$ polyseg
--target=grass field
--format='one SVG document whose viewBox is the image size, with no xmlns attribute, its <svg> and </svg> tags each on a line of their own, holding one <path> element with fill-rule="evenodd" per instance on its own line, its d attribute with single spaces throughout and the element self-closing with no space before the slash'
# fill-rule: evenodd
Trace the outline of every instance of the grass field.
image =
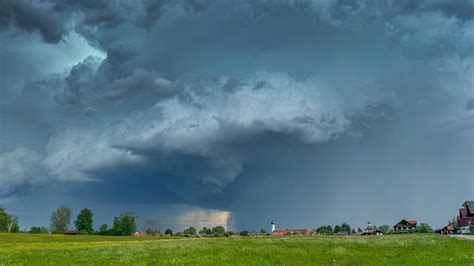
<svg viewBox="0 0 474 266">
<path fill-rule="evenodd" d="M 197 264 L 252 264 L 256 265 L 281 264 L 328 264 L 335 265 L 344 264 L 357 265 L 361 264 L 388 265 L 474 265 L 474 241 L 453 238 L 437 235 L 396 235 L 365 237 L 354 236 L 344 237 L 241 237 L 219 238 L 143 238 L 121 237 L 81 236 L 11 234 L 0 234 L 0 265 L 52 265 L 112 265 Z"/>
</svg>

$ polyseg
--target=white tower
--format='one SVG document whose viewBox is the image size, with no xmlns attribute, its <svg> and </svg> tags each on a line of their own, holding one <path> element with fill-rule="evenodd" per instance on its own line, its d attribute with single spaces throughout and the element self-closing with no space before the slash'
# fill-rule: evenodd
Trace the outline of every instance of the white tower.
<svg viewBox="0 0 474 266">
<path fill-rule="evenodd" d="M 276 225 L 272 220 L 271 225 L 271 232 L 275 231 L 276 229 Z"/>
</svg>

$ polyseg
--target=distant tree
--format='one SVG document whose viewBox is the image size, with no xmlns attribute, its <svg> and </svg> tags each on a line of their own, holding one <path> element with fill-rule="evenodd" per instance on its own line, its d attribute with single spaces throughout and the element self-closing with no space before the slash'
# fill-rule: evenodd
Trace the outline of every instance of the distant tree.
<svg viewBox="0 0 474 266">
<path fill-rule="evenodd" d="M 8 231 L 9 217 L 9 216 L 5 209 L 3 205 L 0 205 L 0 232 L 6 232 Z"/>
<path fill-rule="evenodd" d="M 261 228 L 260 233 L 261 234 L 266 234 L 266 230 L 263 228 Z"/>
<path fill-rule="evenodd" d="M 341 231 L 346 232 L 350 234 L 351 232 L 351 228 L 349 224 L 345 223 L 344 222 L 341 226 Z"/>
<path fill-rule="evenodd" d="M 104 233 L 108 230 L 108 225 L 106 224 L 102 224 L 99 228 L 99 232 Z"/>
<path fill-rule="evenodd" d="M 194 227 L 190 227 L 188 228 L 184 230 L 183 229 L 183 234 L 194 235 L 195 235 L 197 231 L 196 230 Z"/>
<path fill-rule="evenodd" d="M 156 235 L 160 233 L 160 225 L 158 220 L 154 218 L 150 218 L 145 221 L 144 230 L 147 234 L 152 235 Z"/>
<path fill-rule="evenodd" d="M 205 235 L 212 234 L 212 232 L 211 228 L 203 227 L 200 231 L 199 229 L 199 234 L 201 235 Z"/>
<path fill-rule="evenodd" d="M 76 227 L 76 229 L 84 234 L 92 234 L 94 230 L 93 229 L 93 213 L 89 208 L 85 208 L 80 211 L 80 212 L 77 217 L 77 218 L 74 223 Z"/>
<path fill-rule="evenodd" d="M 70 207 L 66 205 L 63 204 L 58 207 L 51 215 L 50 220 L 50 224 L 51 232 L 56 233 L 63 233 L 67 230 L 70 223 L 71 219 L 72 212 Z"/>
<path fill-rule="evenodd" d="M 136 230 L 136 217 L 135 213 L 131 212 L 126 212 L 124 213 L 119 215 L 114 218 L 112 230 L 115 235 L 129 236 L 133 234 Z"/>
<path fill-rule="evenodd" d="M 335 225 L 334 229 L 334 233 L 337 233 L 342 231 L 342 227 L 338 225 Z"/>
<path fill-rule="evenodd" d="M 31 227 L 29 231 L 28 232 L 28 233 L 33 234 L 47 234 L 49 233 L 47 228 L 46 227 L 34 226 L 32 227 Z"/>
<path fill-rule="evenodd" d="M 8 215 L 7 228 L 7 232 L 14 233 L 18 233 L 19 231 L 19 220 L 17 216 L 13 215 Z"/>
<path fill-rule="evenodd" d="M 315 230 L 317 231 L 317 232 L 323 235 L 332 235 L 333 233 L 333 229 L 331 225 L 323 225 L 325 226 L 321 226 Z"/>
<path fill-rule="evenodd" d="M 353 228 L 351 234 L 356 234 L 355 228 L 354 230 Z"/>
<path fill-rule="evenodd" d="M 421 233 L 432 233 L 433 231 L 433 230 L 429 224 L 425 223 L 421 223 L 416 230 L 416 232 Z"/>
<path fill-rule="evenodd" d="M 165 231 L 165 235 L 173 235 L 173 231 L 170 229 L 166 229 Z"/>
<path fill-rule="evenodd" d="M 246 231 L 241 231 L 239 235 L 242 236 L 248 236 L 249 234 L 249 232 L 245 230 Z"/>
<path fill-rule="evenodd" d="M 6 210 L 3 205 L 0 205 L 0 232 L 13 232 L 11 233 L 19 232 L 19 224 L 18 217 L 14 215 L 10 214 L 7 213 Z"/>
<path fill-rule="evenodd" d="M 361 228 L 359 227 L 357 231 L 358 232 L 360 233 L 363 232 Z"/>
<path fill-rule="evenodd" d="M 382 225 L 378 227 L 379 230 L 383 232 L 383 234 L 387 234 L 389 232 L 390 228 L 388 225 Z"/>
<path fill-rule="evenodd" d="M 219 225 L 220 226 L 216 226 L 212 228 L 212 233 L 215 235 L 223 235 L 225 233 L 225 229 L 224 227 Z"/>
</svg>

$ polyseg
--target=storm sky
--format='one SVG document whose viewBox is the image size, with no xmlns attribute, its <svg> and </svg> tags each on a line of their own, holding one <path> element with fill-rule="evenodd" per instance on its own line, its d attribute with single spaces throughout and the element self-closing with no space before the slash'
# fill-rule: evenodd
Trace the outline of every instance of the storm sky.
<svg viewBox="0 0 474 266">
<path fill-rule="evenodd" d="M 21 228 L 49 224 L 49 214 L 61 203 L 69 204 L 75 213 L 87 206 L 95 212 L 95 225 L 110 223 L 115 215 L 130 210 L 137 212 L 140 224 L 148 217 L 156 217 L 164 227 L 179 230 L 191 225 L 196 227 L 222 225 L 234 230 L 268 228 L 273 219 L 280 228 L 315 228 L 320 225 L 346 222 L 357 228 L 367 223 L 392 225 L 405 217 L 440 227 L 455 215 L 462 202 L 474 199 L 474 1 L 470 0 L 320 0 L 282 1 L 259 0 L 218 1 L 206 0 L 102 0 L 0 0 L 0 202 L 20 218 Z"/>
</svg>

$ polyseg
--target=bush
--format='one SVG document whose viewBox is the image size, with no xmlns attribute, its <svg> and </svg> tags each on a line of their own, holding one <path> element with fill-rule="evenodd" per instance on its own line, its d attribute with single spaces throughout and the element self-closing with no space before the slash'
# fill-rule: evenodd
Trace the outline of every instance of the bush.
<svg viewBox="0 0 474 266">
<path fill-rule="evenodd" d="M 28 233 L 33 234 L 48 234 L 49 232 L 47 228 L 46 227 L 34 226 L 32 227 L 31 227 L 29 231 L 28 232 Z"/>
<path fill-rule="evenodd" d="M 241 231 L 239 235 L 242 236 L 248 236 L 249 234 L 249 232 L 245 230 L 246 231 Z"/>
<path fill-rule="evenodd" d="M 129 236 L 133 234 L 136 230 L 136 215 L 132 212 L 125 212 L 124 214 L 120 214 L 119 216 L 114 218 L 113 226 L 112 230 L 115 235 Z"/>
<path fill-rule="evenodd" d="M 415 231 L 415 232 L 420 233 L 432 233 L 433 231 L 433 230 L 429 224 L 425 223 L 421 223 Z"/>
<path fill-rule="evenodd" d="M 194 227 L 190 227 L 188 228 L 183 231 L 183 234 L 191 235 L 195 235 L 197 231 Z"/>
<path fill-rule="evenodd" d="M 222 226 L 217 226 L 213 228 L 212 229 L 212 233 L 217 236 L 219 235 L 223 235 L 225 232 L 225 228 Z"/>
</svg>

